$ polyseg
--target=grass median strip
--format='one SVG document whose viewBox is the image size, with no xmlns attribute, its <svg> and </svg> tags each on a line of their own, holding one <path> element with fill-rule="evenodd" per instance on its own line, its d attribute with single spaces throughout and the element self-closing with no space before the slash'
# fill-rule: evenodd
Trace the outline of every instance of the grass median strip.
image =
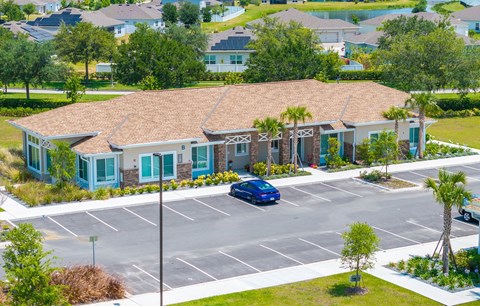
<svg viewBox="0 0 480 306">
<path fill-rule="evenodd" d="M 300 305 L 304 306 L 315 305 L 358 305 L 362 306 L 379 305 L 394 305 L 398 306 L 417 305 L 428 306 L 441 304 L 420 295 L 416 293 L 365 273 L 362 274 L 362 286 L 366 286 L 370 292 L 364 295 L 352 295 L 346 294 L 346 289 L 353 285 L 348 280 L 350 275 L 354 272 L 349 272 L 301 282 L 272 287 L 229 294 L 178 304 L 183 306 L 216 305 L 250 305 L 248 306 L 273 305 L 280 306 L 284 305 L 293 306 Z"/>
</svg>

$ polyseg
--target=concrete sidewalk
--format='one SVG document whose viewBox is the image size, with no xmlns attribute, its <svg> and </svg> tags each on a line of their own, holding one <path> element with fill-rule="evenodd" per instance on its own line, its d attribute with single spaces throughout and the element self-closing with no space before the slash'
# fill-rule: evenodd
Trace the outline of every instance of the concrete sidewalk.
<svg viewBox="0 0 480 306">
<path fill-rule="evenodd" d="M 9 197 L 2 207 L 6 212 L 0 212 L 0 220 L 20 219 L 63 214 L 93 210 L 104 209 L 158 202 L 158 193 L 137 195 L 112 198 L 107 200 L 93 200 L 78 202 L 59 204 L 29 208 Z M 370 168 L 363 168 L 339 172 L 331 173 L 321 170 L 306 168 L 313 175 L 278 179 L 269 182 L 276 187 L 280 187 L 307 184 L 345 179 L 359 176 L 360 172 L 365 170 L 370 171 L 374 169 L 382 170 L 382 167 L 374 167 Z M 470 155 L 472 156 L 457 157 L 445 159 L 431 160 L 400 164 L 389 166 L 389 172 L 393 173 L 397 172 L 418 170 L 423 169 L 445 167 L 480 162 L 480 155 Z M 229 193 L 230 185 L 222 185 L 163 192 L 163 198 L 164 202 L 168 202 L 197 197 L 203 197 Z"/>
</svg>

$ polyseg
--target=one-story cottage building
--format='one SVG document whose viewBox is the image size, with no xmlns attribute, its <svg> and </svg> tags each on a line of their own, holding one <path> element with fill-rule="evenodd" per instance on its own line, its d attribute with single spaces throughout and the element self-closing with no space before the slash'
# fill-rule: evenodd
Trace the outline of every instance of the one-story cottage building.
<svg viewBox="0 0 480 306">
<path fill-rule="evenodd" d="M 359 26 L 353 24 L 340 19 L 322 19 L 296 9 L 292 8 L 278 12 L 268 16 L 269 17 L 278 19 L 279 22 L 284 23 L 288 23 L 292 21 L 299 23 L 315 32 L 319 37 L 322 43 L 341 43 L 344 39 L 356 34 L 359 33 Z M 263 19 L 258 19 L 251 22 L 247 23 L 247 27 L 252 27 L 258 24 L 263 24 Z"/>
<path fill-rule="evenodd" d="M 150 4 L 113 4 L 103 8 L 98 11 L 108 17 L 117 20 L 119 20 L 125 23 L 125 30 L 127 34 L 135 33 L 136 28 L 136 24 L 145 23 L 151 28 L 157 30 L 163 29 L 165 25 L 163 21 L 163 16 L 158 7 L 154 5 L 149 3 Z"/>
<path fill-rule="evenodd" d="M 472 30 L 479 34 L 480 30 L 480 6 L 475 6 L 456 12 L 452 13 L 452 17 L 460 20 L 467 23 L 468 25 L 468 30 Z"/>
<path fill-rule="evenodd" d="M 289 106 L 304 105 L 312 112 L 313 119 L 299 124 L 297 152 L 304 163 L 324 164 L 328 146 L 328 138 L 335 137 L 340 141 L 341 154 L 355 161 L 356 145 L 366 138 L 375 138 L 383 130 L 393 130 L 394 122 L 384 118 L 381 113 L 392 105 L 403 106 L 409 94 L 372 82 L 329 84 L 313 80 L 290 81 L 202 88 L 139 92 L 108 101 L 91 103 L 78 103 L 9 122 L 23 132 L 23 151 L 29 171 L 39 179 L 49 181 L 49 150 L 53 148 L 56 140 L 69 142 L 77 157 L 76 183 L 84 188 L 92 190 L 104 186 L 125 186 L 157 182 L 159 174 L 158 159 L 152 155 L 156 152 L 161 152 L 164 159 L 163 176 L 165 180 L 194 178 L 202 175 L 230 169 L 240 169 L 266 159 L 267 146 L 266 135 L 258 132 L 253 125 L 254 119 L 269 116 L 277 117 Z M 292 124 L 287 124 L 287 130 L 275 136 L 272 146 L 274 162 L 285 164 L 292 161 Z M 399 138 L 403 151 L 414 150 L 418 142 L 418 121 L 415 117 L 400 123 Z"/>
<path fill-rule="evenodd" d="M 22 10 L 25 5 L 31 3 L 35 5 L 35 11 L 39 14 L 45 14 L 59 11 L 61 7 L 61 1 L 59 0 L 14 0 L 14 3 L 18 5 Z"/>
</svg>

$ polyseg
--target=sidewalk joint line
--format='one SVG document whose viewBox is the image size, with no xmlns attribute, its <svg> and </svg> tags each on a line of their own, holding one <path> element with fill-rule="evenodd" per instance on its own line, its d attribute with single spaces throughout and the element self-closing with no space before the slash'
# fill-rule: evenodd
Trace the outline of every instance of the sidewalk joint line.
<svg viewBox="0 0 480 306">
<path fill-rule="evenodd" d="M 171 208 L 164 204 L 163 203 L 163 207 L 164 207 L 177 214 L 192 221 L 194 221 L 194 219 L 187 216 Z"/>
<path fill-rule="evenodd" d="M 207 204 L 195 198 L 192 198 L 194 201 L 207 207 L 218 212 L 223 214 L 227 216 L 231 216 L 231 215 L 218 209 Z"/>
<path fill-rule="evenodd" d="M 58 222 L 50 217 L 51 216 L 47 216 L 47 218 L 62 228 L 66 231 L 73 235 L 73 236 L 78 237 L 78 235 L 74 233 Z"/>
<path fill-rule="evenodd" d="M 372 226 L 373 228 L 384 232 L 392 235 L 405 240 L 412 242 L 416 244 L 422 244 L 422 243 L 406 237 L 404 237 L 394 233 L 387 230 L 382 229 L 375 226 Z"/>
<path fill-rule="evenodd" d="M 300 189 L 294 186 L 291 186 L 289 187 L 293 189 L 309 195 L 314 197 L 318 198 L 327 202 L 331 202 L 331 200 L 327 199 L 322 197 L 306 191 Z"/>
<path fill-rule="evenodd" d="M 261 244 L 259 245 L 264 248 L 274 252 L 280 255 L 297 263 L 301 265 L 305 265 L 303 263 L 291 257 L 280 252 L 268 247 Z"/>
<path fill-rule="evenodd" d="M 187 262 L 186 261 L 179 258 L 175 258 L 178 260 L 184 263 L 200 272 L 215 280 L 219 280 L 201 269 L 195 266 L 194 265 Z"/>
<path fill-rule="evenodd" d="M 115 231 L 116 231 L 119 232 L 117 231 L 119 230 L 105 222 L 92 214 L 87 211 L 86 210 L 86 214 L 87 214 L 100 222 L 109 227 Z"/>
<path fill-rule="evenodd" d="M 262 272 L 262 271 L 256 268 L 241 260 L 233 256 L 228 254 L 221 251 L 218 252 L 237 261 L 258 272 Z"/>
<path fill-rule="evenodd" d="M 323 250 L 331 253 L 338 256 L 341 256 L 341 254 L 335 252 L 323 247 L 319 245 L 304 239 L 300 238 L 298 238 L 299 240 L 314 246 L 319 248 Z"/>
<path fill-rule="evenodd" d="M 145 221 L 146 222 L 147 222 L 155 226 L 156 226 L 158 225 L 154 223 L 141 216 L 130 210 L 124 207 L 123 208 L 124 210 L 132 214 Z"/>
</svg>

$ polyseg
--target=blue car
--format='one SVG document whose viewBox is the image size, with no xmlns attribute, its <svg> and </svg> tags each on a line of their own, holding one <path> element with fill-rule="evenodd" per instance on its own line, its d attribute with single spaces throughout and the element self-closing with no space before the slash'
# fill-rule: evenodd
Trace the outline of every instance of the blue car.
<svg viewBox="0 0 480 306">
<path fill-rule="evenodd" d="M 230 191 L 231 196 L 244 198 L 250 200 L 252 204 L 272 202 L 280 200 L 280 193 L 277 189 L 267 182 L 262 180 L 257 179 L 238 183 L 232 184 Z"/>
</svg>

